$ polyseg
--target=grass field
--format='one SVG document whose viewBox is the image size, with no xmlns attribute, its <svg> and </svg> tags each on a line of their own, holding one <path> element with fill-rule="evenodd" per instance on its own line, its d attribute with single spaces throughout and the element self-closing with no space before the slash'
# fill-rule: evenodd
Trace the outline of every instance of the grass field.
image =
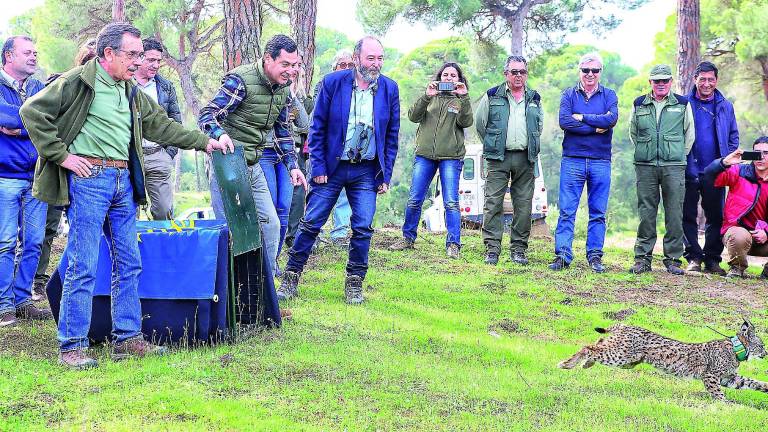
<svg viewBox="0 0 768 432">
<path fill-rule="evenodd" d="M 374 239 L 365 293 L 368 301 L 358 308 L 343 304 L 343 253 L 327 247 L 314 257 L 302 279 L 299 299 L 290 304 L 294 318 L 278 330 L 263 331 L 235 344 L 192 350 L 176 349 L 166 357 L 116 363 L 109 360 L 106 348 L 97 349 L 100 368 L 79 373 L 57 366 L 54 324 L 24 324 L 0 331 L 0 430 L 328 430 L 619 431 L 724 431 L 765 430 L 768 424 L 768 395 L 752 391 L 725 390 L 732 403 L 712 402 L 700 382 L 675 379 L 644 365 L 628 371 L 601 366 L 567 371 L 555 368 L 558 362 L 598 337 L 592 328 L 622 321 L 689 342 L 720 338 L 708 326 L 732 335 L 746 313 L 766 338 L 766 282 L 756 279 L 734 283 L 718 277 L 671 277 L 660 271 L 636 277 L 626 273 L 632 254 L 627 248 L 607 249 L 608 274 L 591 274 L 583 260 L 583 249 L 578 249 L 574 267 L 559 274 L 548 271 L 545 264 L 551 259 L 551 243 L 539 239 L 532 243 L 529 268 L 512 267 L 506 256 L 497 268 L 482 265 L 482 243 L 478 233 L 465 233 L 461 260 L 451 261 L 444 257 L 443 236 L 421 235 L 415 252 L 389 252 L 385 248 L 399 236 L 395 231 L 379 230 Z M 768 359 L 743 363 L 741 374 L 768 382 Z"/>
</svg>

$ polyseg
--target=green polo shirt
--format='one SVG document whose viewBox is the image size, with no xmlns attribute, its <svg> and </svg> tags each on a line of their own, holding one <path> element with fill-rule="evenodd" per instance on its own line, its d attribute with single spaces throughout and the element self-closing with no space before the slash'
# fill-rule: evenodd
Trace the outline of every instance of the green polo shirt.
<svg viewBox="0 0 768 432">
<path fill-rule="evenodd" d="M 507 86 L 505 86 L 505 94 L 509 104 L 510 114 L 507 123 L 507 131 L 505 147 L 506 150 L 525 150 L 528 146 L 525 97 L 523 96 L 520 101 L 516 100 Z M 479 103 L 475 113 L 475 123 L 487 124 L 488 113 L 489 109 L 489 102 L 487 94 L 484 94 Z"/>
<path fill-rule="evenodd" d="M 73 141 L 68 150 L 72 154 L 106 159 L 127 161 L 131 136 L 130 123 L 130 110 L 126 88 L 126 83 L 122 81 L 116 81 L 98 64 L 97 69 L 94 92 L 94 98 L 89 108 L 88 114 L 80 132 Z"/>
</svg>

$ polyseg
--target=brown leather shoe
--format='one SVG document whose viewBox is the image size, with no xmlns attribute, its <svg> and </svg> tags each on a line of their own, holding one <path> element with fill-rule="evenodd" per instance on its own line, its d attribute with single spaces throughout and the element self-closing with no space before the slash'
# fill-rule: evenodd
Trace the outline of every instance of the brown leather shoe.
<svg viewBox="0 0 768 432">
<path fill-rule="evenodd" d="M 61 352 L 59 355 L 59 363 L 73 369 L 81 370 L 96 367 L 98 366 L 97 360 L 87 355 L 85 349 L 77 349 L 71 351 Z"/>
<path fill-rule="evenodd" d="M 47 309 L 42 309 L 37 307 L 32 303 L 28 303 L 20 307 L 16 308 L 16 317 L 20 319 L 33 320 L 47 320 L 54 319 L 51 310 Z"/>
<path fill-rule="evenodd" d="M 703 272 L 706 273 L 713 274 L 721 276 L 726 276 L 727 272 L 723 269 L 722 268 L 719 263 L 715 262 L 711 263 L 706 263 L 704 266 Z"/>
<path fill-rule="evenodd" d="M 35 281 L 33 286 L 32 295 L 32 300 L 36 302 L 47 300 L 46 286 L 46 282 L 40 281 Z"/>
<path fill-rule="evenodd" d="M 16 317 L 14 312 L 6 312 L 2 314 L 0 314 L 0 328 L 5 327 L 9 327 L 15 325 L 17 322 Z"/>
<path fill-rule="evenodd" d="M 113 345 L 112 359 L 116 361 L 123 360 L 132 357 L 142 358 L 149 355 L 163 355 L 167 353 L 167 348 L 162 346 L 154 345 L 144 340 L 142 336 L 138 336 Z"/>
</svg>

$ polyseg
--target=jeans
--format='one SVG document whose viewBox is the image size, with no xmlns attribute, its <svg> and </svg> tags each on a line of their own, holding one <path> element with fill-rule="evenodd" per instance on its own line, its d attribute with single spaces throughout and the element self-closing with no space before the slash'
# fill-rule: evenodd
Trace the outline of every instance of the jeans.
<svg viewBox="0 0 768 432">
<path fill-rule="evenodd" d="M 559 194 L 558 202 L 560 210 L 555 236 L 555 254 L 563 258 L 567 264 L 573 260 L 572 246 L 574 235 L 574 225 L 580 200 L 585 183 L 587 187 L 587 199 L 589 211 L 589 220 L 587 229 L 586 250 L 587 260 L 602 257 L 606 230 L 606 214 L 611 181 L 611 160 L 605 160 L 563 156 L 561 163 Z"/>
<path fill-rule="evenodd" d="M 446 246 L 453 243 L 460 246 L 460 213 L 458 187 L 463 164 L 463 159 L 432 160 L 421 156 L 416 156 L 414 160 L 412 181 L 409 198 L 406 205 L 405 214 L 405 220 L 402 231 L 405 238 L 415 240 L 417 236 L 417 230 L 422 211 L 422 206 L 427 192 L 436 173 L 439 169 L 442 197 L 445 209 L 445 218 L 447 230 Z"/>
<path fill-rule="evenodd" d="M 349 231 L 352 212 L 347 195 L 346 191 L 342 190 L 333 209 L 333 227 L 330 233 L 330 239 L 345 239 Z"/>
<path fill-rule="evenodd" d="M 250 179 L 249 179 L 258 217 L 259 217 L 262 236 L 262 243 L 264 248 L 264 252 L 273 266 L 273 275 L 276 267 L 278 244 L 280 237 L 280 224 L 264 173 L 259 164 L 255 164 L 248 167 Z M 225 219 L 225 215 L 221 193 L 215 174 L 211 168 L 209 174 L 211 201 L 216 217 L 220 219 Z"/>
<path fill-rule="evenodd" d="M 32 285 L 40 254 L 45 230 L 46 204 L 32 197 L 32 184 L 31 180 L 0 178 L 0 314 L 7 312 L 15 312 L 16 308 L 31 302 Z"/>
<path fill-rule="evenodd" d="M 266 179 L 269 190 L 280 224 L 279 238 L 276 255 L 279 256 L 288 227 L 288 222 L 294 187 L 291 181 L 290 175 L 288 170 L 282 162 L 274 149 L 268 148 L 263 151 L 263 156 L 258 160 Z"/>
<path fill-rule="evenodd" d="M 328 183 L 318 184 L 311 180 L 304 219 L 300 222 L 298 233 L 289 254 L 289 259 L 285 269 L 299 273 L 303 270 L 321 228 L 325 224 L 342 189 L 346 190 L 352 211 L 351 220 L 352 235 L 349 250 L 349 257 L 346 269 L 347 275 L 357 275 L 364 278 L 368 268 L 368 255 L 373 229 L 372 225 L 376 207 L 376 191 L 375 176 L 379 166 L 377 160 L 354 163 L 342 160 L 334 173 L 328 177 Z"/>
<path fill-rule="evenodd" d="M 703 181 L 699 179 L 687 179 L 685 185 L 685 194 L 683 206 L 683 224 L 685 251 L 684 256 L 688 261 L 697 260 L 709 265 L 718 264 L 722 259 L 722 254 L 724 247 L 720 234 L 720 230 L 723 222 L 723 212 L 725 193 L 725 188 L 715 188 L 712 181 Z M 701 196 L 701 203 L 706 222 L 705 227 L 705 237 L 703 250 L 698 241 L 698 225 L 697 221 L 699 196 Z"/>
<path fill-rule="evenodd" d="M 284 238 L 287 248 L 291 246 L 295 237 L 300 219 L 303 217 L 304 213 L 306 198 L 306 189 L 302 186 L 294 186 L 288 221 L 288 227 Z M 297 151 L 297 161 L 300 169 L 308 180 L 310 177 L 307 171 L 307 155 L 300 151 Z"/>
<path fill-rule="evenodd" d="M 98 263 L 98 254 L 102 231 L 107 238 L 112 259 L 111 297 L 112 335 L 117 343 L 141 335 L 141 307 L 138 295 L 138 280 L 141 270 L 141 261 L 136 230 L 136 209 L 129 171 L 125 169 L 93 166 L 90 177 L 84 178 L 69 174 L 69 194 L 70 204 L 66 211 L 70 226 L 66 251 L 68 263 L 64 276 L 58 327 L 58 337 L 61 352 L 87 348 L 91 319 L 93 294 Z"/>
</svg>

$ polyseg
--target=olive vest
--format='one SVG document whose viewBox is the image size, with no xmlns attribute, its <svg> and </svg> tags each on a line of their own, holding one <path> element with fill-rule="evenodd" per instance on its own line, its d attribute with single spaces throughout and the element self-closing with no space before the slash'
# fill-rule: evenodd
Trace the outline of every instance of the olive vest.
<svg viewBox="0 0 768 432">
<path fill-rule="evenodd" d="M 649 95 L 638 97 L 634 102 L 634 122 L 636 126 L 637 136 L 635 144 L 634 163 L 638 165 L 656 165 L 661 166 L 686 165 L 686 151 L 684 125 L 688 101 L 686 97 L 672 93 L 667 97 L 667 102 L 663 107 L 657 122 L 657 114 L 655 105 Z"/>
<path fill-rule="evenodd" d="M 507 137 L 507 130 L 510 111 L 509 102 L 506 95 L 506 83 L 487 91 L 489 108 L 486 129 L 486 134 L 483 140 L 483 150 L 485 158 L 493 160 L 504 160 Z M 531 163 L 536 162 L 540 147 L 540 139 L 539 118 L 543 115 L 541 110 L 540 95 L 534 90 L 525 88 L 525 101 L 526 107 L 525 111 L 527 132 L 528 150 L 528 158 Z"/>
<path fill-rule="evenodd" d="M 272 130 L 281 110 L 285 107 L 289 90 L 287 85 L 273 85 L 264 74 L 261 63 L 252 63 L 237 67 L 228 73 L 239 77 L 243 82 L 246 88 L 246 95 L 235 110 L 228 115 L 220 124 L 236 145 L 243 146 L 247 165 L 253 165 L 258 162 L 259 156 L 266 143 L 266 135 Z"/>
</svg>

